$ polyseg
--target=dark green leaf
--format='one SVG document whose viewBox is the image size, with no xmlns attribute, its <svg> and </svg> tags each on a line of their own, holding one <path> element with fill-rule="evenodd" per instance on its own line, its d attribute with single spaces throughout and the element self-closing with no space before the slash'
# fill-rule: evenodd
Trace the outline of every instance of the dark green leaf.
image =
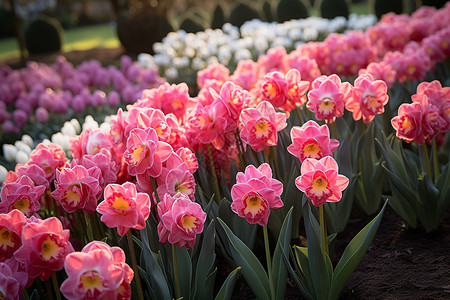
<svg viewBox="0 0 450 300">
<path fill-rule="evenodd" d="M 239 272 L 241 269 L 241 267 L 238 267 L 230 273 L 223 284 L 215 298 L 215 300 L 227 300 L 231 299 L 233 292 L 235 284 L 239 276 Z"/>
</svg>

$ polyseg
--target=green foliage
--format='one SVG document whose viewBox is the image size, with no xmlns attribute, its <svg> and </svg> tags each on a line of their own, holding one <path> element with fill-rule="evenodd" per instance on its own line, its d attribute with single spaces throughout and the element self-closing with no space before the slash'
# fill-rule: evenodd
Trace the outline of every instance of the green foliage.
<svg viewBox="0 0 450 300">
<path fill-rule="evenodd" d="M 379 19 L 385 14 L 391 12 L 393 12 L 397 14 L 401 14 L 403 11 L 403 0 L 375 0 L 374 7 L 375 14 Z"/>
<path fill-rule="evenodd" d="M 211 26 L 212 29 L 220 29 L 225 23 L 225 17 L 224 12 L 220 4 L 218 4 L 215 9 L 213 15 Z"/>
<path fill-rule="evenodd" d="M 245 22 L 254 19 L 259 19 L 260 17 L 257 11 L 246 4 L 240 3 L 233 9 L 227 21 L 229 23 L 235 26 L 240 27 Z"/>
<path fill-rule="evenodd" d="M 277 8 L 277 12 L 278 22 L 283 22 L 288 21 L 294 19 L 301 19 L 306 18 L 310 15 L 309 14 L 307 9 L 301 0 L 281 0 L 278 5 Z"/>
<path fill-rule="evenodd" d="M 185 18 L 187 19 L 184 19 L 179 28 L 189 33 L 196 33 L 202 31 L 204 31 L 204 27 L 202 25 L 190 18 Z"/>
<path fill-rule="evenodd" d="M 322 0 L 320 7 L 320 11 L 321 15 L 322 18 L 333 19 L 338 16 L 342 16 L 348 19 L 349 13 L 349 8 L 346 0 Z"/>
<path fill-rule="evenodd" d="M 34 54 L 56 52 L 61 50 L 63 43 L 63 29 L 60 23 L 55 19 L 49 17 L 43 16 L 39 16 L 29 24 L 25 32 L 25 41 L 27 49 L 30 54 Z"/>
<path fill-rule="evenodd" d="M 444 7 L 447 1 L 448 0 L 422 0 L 422 5 L 427 6 L 432 6 L 438 8 L 438 9 Z"/>
</svg>

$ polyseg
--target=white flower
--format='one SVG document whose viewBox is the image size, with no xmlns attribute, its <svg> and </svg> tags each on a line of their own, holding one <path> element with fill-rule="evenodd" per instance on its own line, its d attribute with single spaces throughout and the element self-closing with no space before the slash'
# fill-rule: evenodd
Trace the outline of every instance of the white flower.
<svg viewBox="0 0 450 300">
<path fill-rule="evenodd" d="M 20 150 L 16 152 L 15 161 L 19 164 L 26 164 L 29 160 L 29 155 L 23 151 L 21 150 Z"/>
<path fill-rule="evenodd" d="M 61 133 L 69 137 L 73 137 L 77 135 L 75 127 L 73 126 L 71 122 L 65 122 L 62 128 L 61 129 Z"/>
<path fill-rule="evenodd" d="M 99 127 L 99 126 L 98 122 L 95 121 L 91 115 L 89 115 L 85 117 L 85 121 L 82 126 L 83 130 L 83 131 L 89 129 L 98 129 Z"/>
<path fill-rule="evenodd" d="M 165 72 L 165 77 L 168 79 L 174 79 L 178 78 L 178 71 L 175 67 L 172 67 L 168 68 Z"/>
<path fill-rule="evenodd" d="M 74 118 L 70 120 L 70 122 L 74 128 L 77 134 L 79 134 L 81 131 L 81 126 L 77 119 Z"/>
<path fill-rule="evenodd" d="M 15 157 L 18 150 L 17 149 L 14 145 L 8 144 L 3 144 L 3 155 L 6 161 L 7 160 L 9 162 L 15 162 Z"/>
<path fill-rule="evenodd" d="M 64 151 L 66 152 L 70 150 L 70 137 L 65 135 L 60 132 L 59 132 L 51 136 L 51 138 L 52 142 L 61 146 Z"/>
<path fill-rule="evenodd" d="M 150 54 L 146 53 L 141 53 L 137 56 L 137 60 L 138 62 L 140 67 L 145 69 L 149 69 L 154 67 L 155 65 L 153 57 Z"/>
<path fill-rule="evenodd" d="M 0 183 L 2 183 L 6 180 L 6 176 L 8 172 L 8 170 L 2 165 L 0 165 Z"/>
<path fill-rule="evenodd" d="M 15 145 L 16 149 L 24 152 L 28 154 L 30 154 L 32 150 L 31 147 L 22 141 L 16 141 L 14 145 Z"/>
<path fill-rule="evenodd" d="M 33 139 L 29 136 L 30 135 L 24 134 L 21 139 L 24 143 L 28 145 L 30 148 L 33 147 L 34 141 L 33 143 Z"/>
</svg>

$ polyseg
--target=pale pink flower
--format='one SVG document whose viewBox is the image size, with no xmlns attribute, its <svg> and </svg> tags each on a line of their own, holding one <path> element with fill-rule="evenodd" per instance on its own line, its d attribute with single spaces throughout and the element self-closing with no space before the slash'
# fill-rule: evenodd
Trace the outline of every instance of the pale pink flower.
<svg viewBox="0 0 450 300">
<path fill-rule="evenodd" d="M 288 152 L 297 157 L 298 157 L 302 163 L 306 158 L 320 159 L 326 156 L 331 156 L 333 151 L 337 149 L 339 145 L 339 141 L 335 139 L 330 139 L 330 134 L 327 125 L 320 126 L 315 121 L 311 120 L 302 125 L 301 127 L 295 125 L 291 130 L 291 136 L 292 144 L 287 147 Z"/>
<path fill-rule="evenodd" d="M 101 171 L 98 167 L 94 167 L 87 169 L 81 165 L 77 165 L 75 161 L 72 161 L 72 164 L 58 172 L 56 181 L 55 182 L 55 190 L 51 193 L 56 202 L 62 205 L 67 212 L 71 213 L 78 209 L 81 209 L 89 213 L 95 212 L 97 205 L 97 201 L 101 198 L 102 190 L 99 184 L 99 179 L 101 175 Z"/>
<path fill-rule="evenodd" d="M 0 262 L 0 295 L 1 299 L 6 300 L 17 300 L 21 299 L 22 290 L 20 289 L 20 285 L 18 281 L 10 268 L 6 263 Z"/>
<path fill-rule="evenodd" d="M 68 278 L 61 285 L 60 290 L 66 298 L 71 300 L 82 299 L 99 299 L 104 300 L 121 299 L 118 294 L 118 290 L 124 280 L 128 281 L 129 275 L 133 272 L 125 262 L 125 256 L 122 249 L 115 247 L 110 247 L 106 244 L 98 241 L 93 241 L 84 247 L 81 252 L 74 252 L 68 255 L 65 261 L 64 266 Z"/>
<path fill-rule="evenodd" d="M 156 131 L 152 128 L 143 129 L 137 128 L 132 130 L 128 138 L 127 143 L 126 150 L 123 156 L 128 166 L 128 173 L 133 176 L 138 174 L 142 174 L 148 170 L 150 176 L 157 177 L 161 173 L 162 163 L 170 156 L 173 151 L 171 146 L 164 142 L 158 141 L 158 137 Z"/>
<path fill-rule="evenodd" d="M 231 81 L 236 84 L 243 88 L 243 89 L 248 91 L 254 88 L 256 83 L 258 80 L 258 74 L 257 76 L 258 70 L 257 71 L 258 66 L 257 63 L 250 59 L 240 60 L 237 64 L 236 69 L 230 78 Z"/>
<path fill-rule="evenodd" d="M 405 103 L 401 105 L 398 110 L 398 115 L 392 118 L 391 124 L 397 132 L 396 136 L 404 140 L 409 143 L 413 140 L 419 144 L 423 144 L 425 139 L 423 133 L 422 126 L 424 111 L 424 107 L 419 103 L 415 102 L 411 104 Z"/>
<path fill-rule="evenodd" d="M 320 70 L 315 59 L 311 57 L 302 55 L 301 51 L 300 49 L 292 51 L 286 56 L 286 60 L 289 68 L 296 69 L 301 73 L 301 79 L 307 81 L 311 83 L 318 77 L 322 75 Z"/>
<path fill-rule="evenodd" d="M 368 123 L 372 121 L 377 114 L 382 114 L 384 111 L 384 107 L 387 103 L 389 99 L 387 92 L 387 86 L 385 82 L 380 80 L 376 80 L 369 74 L 362 74 L 355 81 L 353 90 L 352 91 L 352 96 L 345 104 L 346 109 L 352 112 L 354 120 L 363 119 L 364 123 Z"/>
<path fill-rule="evenodd" d="M 205 68 L 197 72 L 197 84 L 199 88 L 202 88 L 207 80 L 214 79 L 222 83 L 223 84 L 224 82 L 229 80 L 229 78 L 230 70 L 225 66 L 221 64 L 217 63 L 213 64 L 211 64 Z"/>
<path fill-rule="evenodd" d="M 34 183 L 36 186 L 40 185 L 45 186 L 46 190 L 50 188 L 50 184 L 46 177 L 45 171 L 37 165 L 33 164 L 27 164 L 23 165 L 16 165 L 16 170 L 18 177 L 24 176 L 25 175 L 29 177 Z"/>
<path fill-rule="evenodd" d="M 74 159 L 81 163 L 82 156 L 87 155 L 94 155 L 101 151 L 100 150 L 104 148 L 111 151 L 112 146 L 112 136 L 105 132 L 101 129 L 88 129 L 82 131 L 80 135 L 71 138 L 70 143 L 71 143 L 70 150 Z"/>
<path fill-rule="evenodd" d="M 281 182 L 272 178 L 272 171 L 270 167 L 267 163 L 265 163 L 256 168 L 252 165 L 246 166 L 245 173 L 239 172 L 236 176 L 236 184 L 234 184 L 231 190 L 232 201 L 231 209 L 241 217 L 245 218 L 249 223 L 253 224 L 257 223 L 263 226 L 266 226 L 269 218 L 271 208 L 279 208 L 284 205 L 280 197 L 283 191 L 283 186 Z"/>
<path fill-rule="evenodd" d="M 35 186 L 34 182 L 28 177 L 28 176 L 24 175 L 14 182 L 9 183 L 3 186 L 0 196 L 1 197 L 0 208 L 0 213 L 7 213 L 15 209 L 20 210 L 25 216 L 30 217 L 36 214 L 40 209 L 40 199 L 46 189 L 45 186 Z"/>
<path fill-rule="evenodd" d="M 307 102 L 306 107 L 315 113 L 316 118 L 319 120 L 324 120 L 328 123 L 333 123 L 337 117 L 343 116 L 345 102 L 351 95 L 351 86 L 348 82 L 342 83 L 340 78 L 335 74 L 328 76 L 322 75 L 312 82 L 311 90 L 308 94 L 309 101 Z"/>
<path fill-rule="evenodd" d="M 283 110 L 289 112 L 297 107 L 301 107 L 303 105 L 307 102 L 306 93 L 310 85 L 311 84 L 307 81 L 302 80 L 301 73 L 295 69 L 290 69 L 285 75 L 285 79 L 288 84 L 285 103 L 280 107 Z"/>
<path fill-rule="evenodd" d="M 43 169 L 46 175 L 47 180 L 50 182 L 54 179 L 56 175 L 56 171 L 62 168 L 68 160 L 64 151 L 59 145 L 53 143 L 47 144 L 39 143 L 30 155 L 30 158 L 27 164 L 31 165 L 32 164 L 36 165 Z"/>
<path fill-rule="evenodd" d="M 270 72 L 278 71 L 283 73 L 287 71 L 287 64 L 284 58 L 287 54 L 286 48 L 281 46 L 277 46 L 279 47 L 268 49 L 266 54 L 259 55 L 257 62 L 260 77 Z"/>
<path fill-rule="evenodd" d="M 39 277 L 43 280 L 47 280 L 54 272 L 62 269 L 67 255 L 75 250 L 69 241 L 69 230 L 64 230 L 60 220 L 55 217 L 51 217 L 44 220 L 40 220 L 36 219 L 36 222 L 31 222 L 25 225 L 22 230 L 22 246 L 14 253 L 14 257 L 21 263 L 25 265 L 29 278 L 34 278 Z"/>
<path fill-rule="evenodd" d="M 3 262 L 7 259 L 11 258 L 16 250 L 20 247 L 22 243 L 21 239 L 22 231 L 23 226 L 25 225 L 27 221 L 23 213 L 17 210 L 13 210 L 6 214 L 2 213 L 0 215 L 0 262 Z"/>
<path fill-rule="evenodd" d="M 198 203 L 192 202 L 188 197 L 181 193 L 178 193 L 172 197 L 168 194 L 165 194 L 163 199 L 159 202 L 157 207 L 160 220 L 158 227 L 159 242 L 166 243 L 167 241 L 180 247 L 186 246 L 187 249 L 192 248 L 195 243 L 197 234 L 200 234 L 203 230 L 203 226 L 206 219 L 206 214 Z"/>
<path fill-rule="evenodd" d="M 301 175 L 295 181 L 297 188 L 304 193 L 311 200 L 313 205 L 319 206 L 327 202 L 337 202 L 341 199 L 343 190 L 347 187 L 349 180 L 344 176 L 338 174 L 338 166 L 335 160 L 329 155 L 318 160 L 311 158 L 305 159 L 302 164 L 301 169 Z"/>
<path fill-rule="evenodd" d="M 241 139 L 256 151 L 260 151 L 268 146 L 273 146 L 277 144 L 277 132 L 282 130 L 287 126 L 286 119 L 286 114 L 282 113 L 277 113 L 273 107 L 269 102 L 263 101 L 256 106 L 256 108 L 247 108 L 243 110 L 240 115 L 240 122 L 242 126 L 240 134 Z"/>
<path fill-rule="evenodd" d="M 196 172 L 199 166 L 198 165 L 198 161 L 195 155 L 195 153 L 193 153 L 191 149 L 183 147 L 184 148 L 179 148 L 176 152 L 176 153 L 182 160 L 182 161 L 188 165 L 190 173 L 193 174 Z"/>
<path fill-rule="evenodd" d="M 150 200 L 148 194 L 144 193 L 137 193 L 136 187 L 133 183 L 127 182 L 121 185 L 113 184 L 107 185 L 104 191 L 104 199 L 98 206 L 96 211 L 102 214 L 101 221 L 110 228 L 116 228 L 120 236 L 124 236 L 130 228 L 141 230 L 146 226 L 145 220 L 149 217 L 150 209 Z"/>
<path fill-rule="evenodd" d="M 381 62 L 373 62 L 368 65 L 365 69 L 360 69 L 358 75 L 367 74 L 368 74 L 372 75 L 375 80 L 381 80 L 385 82 L 388 88 L 392 87 L 395 81 L 396 77 L 396 73 L 392 66 L 383 61 L 379 61 Z"/>
</svg>

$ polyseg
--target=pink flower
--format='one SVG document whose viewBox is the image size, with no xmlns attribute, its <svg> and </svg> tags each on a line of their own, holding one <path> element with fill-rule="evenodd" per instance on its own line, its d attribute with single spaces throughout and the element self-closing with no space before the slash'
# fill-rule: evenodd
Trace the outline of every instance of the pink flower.
<svg viewBox="0 0 450 300">
<path fill-rule="evenodd" d="M 349 98 L 351 90 L 351 86 L 348 82 L 342 83 L 340 79 L 337 75 L 333 74 L 328 77 L 324 75 L 317 78 L 312 84 L 311 90 L 308 95 L 309 100 L 306 105 L 307 108 L 314 112 L 317 119 L 320 120 L 324 120 L 328 123 L 333 123 L 337 117 L 343 116 L 344 110 L 344 105 L 347 98 Z"/>
<path fill-rule="evenodd" d="M 286 102 L 280 108 L 288 112 L 292 110 L 305 104 L 307 100 L 306 97 L 306 93 L 310 85 L 309 81 L 302 81 L 301 73 L 295 69 L 290 69 L 285 75 L 285 79 L 288 84 L 286 98 Z"/>
<path fill-rule="evenodd" d="M 112 145 L 112 136 L 111 136 L 100 129 L 88 129 L 82 131 L 81 134 L 75 137 L 70 140 L 71 145 L 70 150 L 74 159 L 81 163 L 82 156 L 87 155 L 94 155 L 101 151 L 100 150 L 104 148 L 111 151 Z"/>
<path fill-rule="evenodd" d="M 84 155 L 82 158 L 81 164 L 88 169 L 95 167 L 99 168 L 101 172 L 101 176 L 99 178 L 99 184 L 102 189 L 108 184 L 116 182 L 117 178 L 117 173 L 118 169 L 116 166 L 116 162 L 112 160 L 112 156 L 109 150 L 105 149 L 101 149 L 97 154 L 93 155 Z"/>
<path fill-rule="evenodd" d="M 27 164 L 34 164 L 38 166 L 43 169 L 46 175 L 47 180 L 50 182 L 54 179 L 56 175 L 56 171 L 62 168 L 68 160 L 64 151 L 59 145 L 53 143 L 47 144 L 39 143 L 30 155 L 30 159 Z"/>
<path fill-rule="evenodd" d="M 165 194 L 161 202 L 159 202 L 157 207 L 160 220 L 158 227 L 158 232 L 160 243 L 166 243 L 167 241 L 180 247 L 186 246 L 188 249 L 194 246 L 196 239 L 196 235 L 201 233 L 203 230 L 203 226 L 206 219 L 206 214 L 198 203 L 192 202 L 188 197 L 181 193 L 178 193 L 172 197 L 168 194 Z"/>
<path fill-rule="evenodd" d="M 283 191 L 283 186 L 281 182 L 272 178 L 272 171 L 269 165 L 265 163 L 256 168 L 252 165 L 246 166 L 245 173 L 239 172 L 236 176 L 236 183 L 231 190 L 231 194 L 233 201 L 230 208 L 241 217 L 245 218 L 249 223 L 253 224 L 257 223 L 263 226 L 266 226 L 269 218 L 271 208 L 279 208 L 284 205 L 280 197 Z"/>
<path fill-rule="evenodd" d="M 240 117 L 240 121 L 242 125 L 240 136 L 243 141 L 251 146 L 256 151 L 260 151 L 267 146 L 273 146 L 277 144 L 277 132 L 282 130 L 287 126 L 286 119 L 286 115 L 283 113 L 276 113 L 272 105 L 268 101 L 263 101 L 256 106 L 256 108 L 249 108 L 242 110 Z"/>
<path fill-rule="evenodd" d="M 397 132 L 396 136 L 404 140 L 409 143 L 414 140 L 419 144 L 424 144 L 424 137 L 422 129 L 422 123 L 424 112 L 423 106 L 419 103 L 415 102 L 416 103 L 409 104 L 405 103 L 401 105 L 398 110 L 398 115 L 392 118 L 391 124 Z"/>
<path fill-rule="evenodd" d="M 13 210 L 6 214 L 0 214 L 0 262 L 3 262 L 7 259 L 11 258 L 16 250 L 20 247 L 22 243 L 21 238 L 22 232 L 22 228 L 27 222 L 25 217 L 23 213 L 17 210 Z"/>
<path fill-rule="evenodd" d="M 247 91 L 253 89 L 258 79 L 257 72 L 259 71 L 257 70 L 258 66 L 257 63 L 250 59 L 240 60 L 238 61 L 236 69 L 230 78 L 230 80 Z"/>
<path fill-rule="evenodd" d="M 104 200 L 98 205 L 97 210 L 101 215 L 102 213 L 101 221 L 110 228 L 117 227 L 117 230 L 120 236 L 124 236 L 130 228 L 138 229 L 139 230 L 144 228 L 146 219 L 149 217 L 150 209 L 150 200 L 148 194 L 144 193 L 137 193 L 136 187 L 133 183 L 127 182 L 121 185 L 115 184 L 108 184 L 104 191 Z"/>
<path fill-rule="evenodd" d="M 24 176 L 25 175 L 29 177 L 34 183 L 36 186 L 41 185 L 48 189 L 50 188 L 50 184 L 46 177 L 45 171 L 37 165 L 33 164 L 26 164 L 21 166 L 17 165 L 16 164 L 16 169 L 18 177 Z"/>
<path fill-rule="evenodd" d="M 78 209 L 81 209 L 89 213 L 95 212 L 97 206 L 97 202 L 101 196 L 102 190 L 99 184 L 99 179 L 101 175 L 101 171 L 98 167 L 94 167 L 87 169 L 81 165 L 76 165 L 76 161 L 72 161 L 72 165 L 65 168 L 58 172 L 57 178 L 55 182 L 55 190 L 51 193 L 56 202 L 62 205 L 67 212 L 71 213 Z"/>
<path fill-rule="evenodd" d="M 301 175 L 295 181 L 297 188 L 305 194 L 305 196 L 312 200 L 312 205 L 319 206 L 327 202 L 338 202 L 341 198 L 343 190 L 347 187 L 349 180 L 344 176 L 338 174 L 338 166 L 335 160 L 329 155 L 318 160 L 311 158 L 305 159 L 301 167 Z"/>
<path fill-rule="evenodd" d="M 346 109 L 353 113 L 354 120 L 363 119 L 364 123 L 368 123 L 372 121 L 376 114 L 382 114 L 384 111 L 384 107 L 388 101 L 387 89 L 386 82 L 379 80 L 374 80 L 370 74 L 365 74 L 359 76 L 355 81 L 353 90 L 352 91 L 352 96 L 345 104 Z"/>
<path fill-rule="evenodd" d="M 199 88 L 202 88 L 206 81 L 212 79 L 213 79 L 217 80 L 223 83 L 228 80 L 229 80 L 229 76 L 230 70 L 225 66 L 221 64 L 217 63 L 216 64 L 212 64 L 197 73 L 197 84 Z"/>
<path fill-rule="evenodd" d="M 130 268 L 125 262 L 125 254 L 119 247 L 111 247 L 103 242 L 93 241 L 84 247 L 81 252 L 74 252 L 68 255 L 64 263 L 64 267 L 68 277 L 61 285 L 60 290 L 66 298 L 71 300 L 82 299 L 99 299 L 103 300 L 122 299 L 130 299 L 131 295 L 129 284 L 134 274 Z M 123 296 L 123 291 L 119 288 L 124 285 L 126 293 Z"/>
<path fill-rule="evenodd" d="M 293 50 L 286 56 L 286 60 L 290 68 L 297 69 L 301 74 L 301 78 L 311 83 L 318 77 L 322 75 L 320 70 L 315 59 L 308 56 L 302 55 L 300 47 L 298 50 Z"/>
<path fill-rule="evenodd" d="M 12 270 L 10 268 L 7 264 L 0 262 L 0 295 L 1 299 L 8 300 L 17 300 L 21 299 L 22 290 L 20 289 L 20 285 L 18 281 L 13 274 Z"/>
<path fill-rule="evenodd" d="M 396 73 L 392 66 L 382 61 L 378 62 L 373 62 L 369 64 L 366 68 L 367 69 L 360 69 L 359 71 L 359 75 L 365 74 L 369 74 L 372 75 L 375 80 L 381 80 L 385 82 L 388 88 L 391 88 L 396 78 Z"/>
<path fill-rule="evenodd" d="M 40 199 L 46 189 L 45 186 L 35 186 L 34 182 L 28 177 L 28 176 L 24 175 L 14 182 L 8 183 L 2 188 L 0 196 L 1 197 L 0 208 L 0 213 L 7 213 L 15 209 L 20 210 L 25 216 L 30 217 L 36 214 L 40 209 Z"/>
<path fill-rule="evenodd" d="M 438 108 L 434 105 L 430 103 L 429 98 L 424 94 L 422 94 L 417 97 L 414 97 L 414 103 L 420 103 L 423 108 L 423 114 L 422 129 L 425 140 L 431 144 L 432 139 L 440 132 L 444 133 L 448 131 L 450 124 L 442 117 Z"/>
<path fill-rule="evenodd" d="M 40 220 L 36 219 L 37 222 L 31 222 L 25 225 L 22 230 L 22 246 L 14 253 L 14 257 L 21 263 L 25 265 L 29 278 L 35 278 L 39 276 L 42 280 L 47 280 L 53 272 L 63 269 L 65 257 L 74 250 L 69 240 L 69 230 L 64 230 L 60 221 L 55 217 L 51 217 L 44 220 Z"/>
<path fill-rule="evenodd" d="M 283 105 L 286 100 L 286 96 L 288 89 L 288 84 L 284 77 L 283 73 L 276 71 L 268 73 L 264 77 L 264 79 L 261 85 L 262 89 L 262 99 L 269 102 L 273 105 L 276 110 Z"/>
<path fill-rule="evenodd" d="M 306 158 L 320 159 L 326 156 L 331 156 L 333 151 L 337 149 L 339 145 L 339 141 L 335 139 L 330 139 L 329 129 L 326 124 L 321 126 L 311 119 L 301 127 L 295 126 L 291 129 L 291 134 L 292 144 L 287 147 L 288 152 L 297 157 L 298 157 L 302 163 Z"/>
<path fill-rule="evenodd" d="M 161 110 L 148 107 L 129 106 L 128 109 L 127 125 L 125 129 L 125 136 L 129 137 L 131 130 L 138 128 L 144 129 L 150 127 L 154 129 L 157 134 L 159 140 L 164 142 L 168 142 L 170 138 L 171 133 L 164 114 Z"/>
<path fill-rule="evenodd" d="M 123 156 L 128 166 L 128 173 L 133 176 L 138 174 L 142 174 L 148 170 L 150 176 L 157 177 L 161 172 L 163 162 L 168 159 L 173 151 L 171 146 L 164 142 L 158 141 L 158 137 L 156 131 L 152 128 L 143 129 L 137 128 L 132 130 L 127 140 L 126 150 Z"/>
</svg>

